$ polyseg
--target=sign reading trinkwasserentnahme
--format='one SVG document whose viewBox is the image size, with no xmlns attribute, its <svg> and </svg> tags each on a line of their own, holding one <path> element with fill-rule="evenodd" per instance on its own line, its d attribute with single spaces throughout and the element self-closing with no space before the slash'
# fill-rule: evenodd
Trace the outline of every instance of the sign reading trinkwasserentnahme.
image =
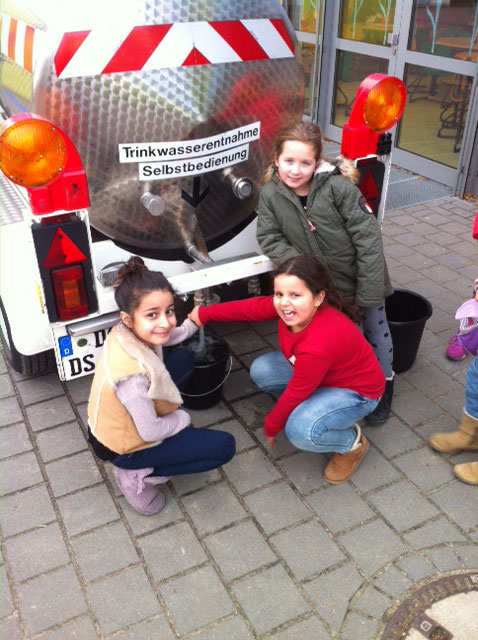
<svg viewBox="0 0 478 640">
<path fill-rule="evenodd" d="M 145 143 L 126 143 L 118 145 L 119 153 L 119 162 L 124 163 L 138 163 L 140 181 L 157 180 L 198 174 L 225 168 L 241 162 L 248 159 L 249 153 L 249 143 L 260 138 L 260 121 L 250 124 L 209 137 L 195 140 Z"/>
</svg>

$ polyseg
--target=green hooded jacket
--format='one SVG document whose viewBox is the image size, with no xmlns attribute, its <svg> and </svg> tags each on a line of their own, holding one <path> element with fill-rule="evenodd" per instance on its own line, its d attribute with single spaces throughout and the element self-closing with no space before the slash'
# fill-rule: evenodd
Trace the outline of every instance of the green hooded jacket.
<svg viewBox="0 0 478 640">
<path fill-rule="evenodd" d="M 330 271 L 335 285 L 344 296 L 363 307 L 377 307 L 385 298 L 393 293 L 384 256 L 380 229 L 375 217 L 367 211 L 363 196 L 355 184 L 358 174 L 351 161 L 339 157 L 335 159 L 323 159 L 311 183 L 305 211 L 297 195 L 279 179 L 276 172 L 271 180 L 262 187 L 258 207 L 257 239 L 263 253 L 277 264 L 297 255 L 313 255 L 326 264 Z"/>
</svg>

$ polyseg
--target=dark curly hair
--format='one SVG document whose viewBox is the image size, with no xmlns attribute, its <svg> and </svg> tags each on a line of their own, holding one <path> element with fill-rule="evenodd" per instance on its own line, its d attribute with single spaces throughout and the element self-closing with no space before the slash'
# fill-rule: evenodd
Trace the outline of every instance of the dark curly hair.
<svg viewBox="0 0 478 640">
<path fill-rule="evenodd" d="M 289 259 L 278 266 L 273 273 L 274 278 L 281 275 L 292 275 L 302 280 L 314 296 L 319 294 L 323 290 L 325 294 L 324 301 L 329 305 L 336 308 L 347 316 L 355 323 L 359 324 L 362 319 L 362 315 L 357 305 L 351 301 L 343 297 L 334 286 L 329 272 L 327 268 L 323 263 L 313 256 L 309 255 L 301 255 Z"/>
<path fill-rule="evenodd" d="M 120 267 L 114 283 L 115 291 L 114 295 L 117 304 L 120 310 L 132 315 L 139 305 L 143 297 L 149 293 L 156 290 L 168 291 L 174 296 L 174 291 L 171 285 L 163 273 L 149 270 L 142 259 L 137 256 L 133 256 Z"/>
</svg>

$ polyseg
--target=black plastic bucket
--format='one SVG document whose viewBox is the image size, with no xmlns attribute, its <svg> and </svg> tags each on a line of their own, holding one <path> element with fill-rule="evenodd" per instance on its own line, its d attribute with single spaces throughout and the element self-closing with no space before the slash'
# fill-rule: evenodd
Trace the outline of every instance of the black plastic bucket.
<svg viewBox="0 0 478 640">
<path fill-rule="evenodd" d="M 394 352 L 393 365 L 395 373 L 401 373 L 410 369 L 416 358 L 426 322 L 431 316 L 433 311 L 431 303 L 421 295 L 411 291 L 402 289 L 395 289 L 393 294 L 385 300 L 386 314 L 390 329 Z"/>
<path fill-rule="evenodd" d="M 203 355 L 198 355 L 199 334 L 181 343 L 177 347 L 186 348 L 193 352 L 196 358 L 196 362 L 193 375 L 181 391 L 184 405 L 188 409 L 199 410 L 206 409 L 215 405 L 221 398 L 223 385 L 227 379 L 232 367 L 232 358 L 227 344 L 219 338 L 209 334 L 205 335 L 207 347 Z"/>
</svg>

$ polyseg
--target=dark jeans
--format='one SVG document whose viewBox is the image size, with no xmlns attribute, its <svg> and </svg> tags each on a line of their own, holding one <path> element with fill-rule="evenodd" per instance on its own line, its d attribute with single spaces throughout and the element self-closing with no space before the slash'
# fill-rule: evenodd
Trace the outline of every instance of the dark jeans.
<svg viewBox="0 0 478 640">
<path fill-rule="evenodd" d="M 209 429 L 199 429 L 188 427 L 175 435 L 165 440 L 159 445 L 128 454 L 118 456 L 112 460 L 113 465 L 126 469 L 140 469 L 154 467 L 153 476 L 171 476 L 203 472 L 217 468 L 231 460 L 235 453 L 235 440 L 233 436 L 226 432 Z"/>
<path fill-rule="evenodd" d="M 195 358 L 192 352 L 186 349 L 179 348 L 173 351 L 165 352 L 163 354 L 163 362 L 171 377 L 176 386 L 177 386 L 180 391 L 194 373 Z"/>
<path fill-rule="evenodd" d="M 130 454 L 116 456 L 111 460 L 114 465 L 126 469 L 140 469 L 154 467 L 153 476 L 171 476 L 203 472 L 217 468 L 231 460 L 235 453 L 235 440 L 233 436 L 225 432 L 208 429 L 197 429 L 188 427 L 177 434 L 165 440 L 159 445 L 141 450 Z M 195 359 L 193 354 L 185 349 L 178 349 L 164 354 L 163 361 L 173 381 L 180 390 L 194 372 Z"/>
</svg>

